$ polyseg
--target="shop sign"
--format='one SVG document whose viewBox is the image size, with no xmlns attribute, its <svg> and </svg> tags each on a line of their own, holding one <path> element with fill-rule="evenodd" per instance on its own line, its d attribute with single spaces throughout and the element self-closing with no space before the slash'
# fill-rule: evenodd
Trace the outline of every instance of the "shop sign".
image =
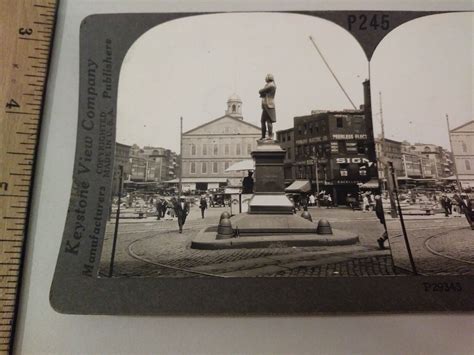
<svg viewBox="0 0 474 355">
<path fill-rule="evenodd" d="M 367 139 L 367 134 L 333 134 L 332 137 L 332 139 L 337 140 L 342 140 L 359 139 Z"/>
<path fill-rule="evenodd" d="M 351 164 L 349 163 L 358 164 L 367 164 L 368 167 L 370 167 L 375 163 L 366 158 L 356 157 L 344 157 L 342 158 L 336 158 L 336 164 Z"/>
<path fill-rule="evenodd" d="M 333 180 L 332 183 L 335 184 L 356 184 L 360 183 L 360 181 L 344 180 Z"/>
<path fill-rule="evenodd" d="M 318 142 L 325 141 L 327 140 L 327 136 L 316 136 L 318 137 L 313 137 L 309 139 L 309 143 L 314 143 Z"/>
</svg>

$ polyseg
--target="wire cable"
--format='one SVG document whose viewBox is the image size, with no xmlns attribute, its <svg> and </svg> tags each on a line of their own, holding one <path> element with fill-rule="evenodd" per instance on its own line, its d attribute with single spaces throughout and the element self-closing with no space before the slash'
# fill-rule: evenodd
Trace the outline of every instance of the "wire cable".
<svg viewBox="0 0 474 355">
<path fill-rule="evenodd" d="M 326 60 L 324 56 L 316 44 L 312 36 L 309 36 L 309 38 L 312 43 L 326 65 L 332 75 L 347 98 L 350 102 L 354 109 L 357 110 L 357 108 L 356 106 L 351 99 L 338 79 Z"/>
</svg>

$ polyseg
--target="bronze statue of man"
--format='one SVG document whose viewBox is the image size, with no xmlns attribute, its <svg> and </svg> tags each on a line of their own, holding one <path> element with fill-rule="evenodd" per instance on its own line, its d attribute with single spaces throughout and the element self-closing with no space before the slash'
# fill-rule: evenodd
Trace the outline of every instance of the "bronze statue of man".
<svg viewBox="0 0 474 355">
<path fill-rule="evenodd" d="M 276 86 L 274 82 L 273 74 L 267 74 L 265 80 L 266 82 L 265 87 L 259 90 L 260 97 L 262 98 L 262 105 L 261 128 L 262 135 L 261 140 L 266 139 L 267 127 L 268 129 L 268 139 L 273 139 L 273 125 L 276 121 L 276 116 L 274 100 L 275 95 L 276 91 Z"/>
</svg>

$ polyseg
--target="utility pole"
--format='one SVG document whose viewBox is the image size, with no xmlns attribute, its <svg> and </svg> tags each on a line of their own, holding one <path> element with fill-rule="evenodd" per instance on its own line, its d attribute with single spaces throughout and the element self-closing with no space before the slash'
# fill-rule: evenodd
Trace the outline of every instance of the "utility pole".
<svg viewBox="0 0 474 355">
<path fill-rule="evenodd" d="M 179 169 L 179 175 L 178 192 L 178 196 L 181 196 L 182 194 L 182 179 L 183 161 L 182 157 L 183 153 L 183 118 L 181 115 L 180 120 L 180 150 Z"/>
<path fill-rule="evenodd" d="M 118 202 L 117 210 L 116 215 L 114 233 L 113 242 L 111 254 L 111 258 L 109 268 L 109 277 L 113 277 L 113 271 L 114 263 L 118 234 L 120 215 L 121 204 L 121 200 L 123 184 L 123 166 L 119 164 L 119 175 L 120 173 L 119 179 Z"/>
<path fill-rule="evenodd" d="M 316 199 L 317 207 L 320 207 L 319 195 L 320 191 L 319 180 L 319 165 L 318 156 L 316 155 L 312 157 L 313 159 L 314 164 L 315 168 L 315 172 L 316 190 L 316 194 L 317 192 Z"/>
<path fill-rule="evenodd" d="M 394 196 L 394 187 L 390 178 L 389 173 L 390 175 L 385 153 L 386 149 L 385 133 L 384 128 L 383 114 L 382 103 L 382 94 L 383 93 L 379 92 L 379 111 L 381 127 L 382 144 L 381 145 L 381 156 L 379 159 L 379 163 L 382 165 L 381 168 L 383 170 L 386 181 L 389 194 L 390 204 L 390 211 L 392 219 L 397 217 L 397 210 L 395 201 Z M 378 182 L 383 186 L 383 180 Z"/>
<path fill-rule="evenodd" d="M 329 64 L 326 60 L 324 56 L 312 37 L 313 36 L 309 36 L 309 38 L 313 45 L 316 50 L 320 56 L 326 66 L 330 72 L 342 91 L 355 110 L 357 110 L 357 108 L 342 85 L 341 83 L 336 76 L 334 72 L 331 68 Z"/>
<path fill-rule="evenodd" d="M 394 189 L 398 210 L 400 218 L 400 222 L 404 239 L 406 247 L 413 274 L 418 275 L 414 260 L 411 249 L 405 225 L 402 211 L 399 199 L 398 192 L 398 190 L 395 186 L 395 191 Z M 392 162 L 389 162 L 389 168 L 391 177 L 395 180 L 396 178 Z"/>
<path fill-rule="evenodd" d="M 450 132 L 450 127 L 448 114 L 446 114 L 446 118 L 448 133 L 450 145 L 451 153 L 453 154 L 454 164 L 454 171 L 457 183 L 458 189 L 460 193 L 462 192 L 462 188 L 459 178 L 457 170 L 456 161 L 455 162 L 453 147 L 452 140 Z"/>
</svg>

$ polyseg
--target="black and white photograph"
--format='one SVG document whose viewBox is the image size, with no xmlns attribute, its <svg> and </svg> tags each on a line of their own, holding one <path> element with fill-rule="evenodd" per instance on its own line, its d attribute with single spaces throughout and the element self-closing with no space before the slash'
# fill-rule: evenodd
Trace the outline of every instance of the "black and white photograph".
<svg viewBox="0 0 474 355">
<path fill-rule="evenodd" d="M 326 19 L 299 14 L 263 12 L 210 14 L 180 18 L 153 27 L 140 36 L 128 50 L 121 65 L 118 88 L 112 186 L 98 273 L 98 278 L 224 278 L 241 277 L 289 278 L 296 277 L 315 278 L 474 275 L 474 136 L 472 74 L 472 13 L 442 13 L 416 18 L 388 32 L 369 57 L 355 37 L 344 28 Z M 367 26 L 388 26 L 388 17 L 367 18 Z M 100 67 L 108 68 L 106 56 Z"/>
</svg>

